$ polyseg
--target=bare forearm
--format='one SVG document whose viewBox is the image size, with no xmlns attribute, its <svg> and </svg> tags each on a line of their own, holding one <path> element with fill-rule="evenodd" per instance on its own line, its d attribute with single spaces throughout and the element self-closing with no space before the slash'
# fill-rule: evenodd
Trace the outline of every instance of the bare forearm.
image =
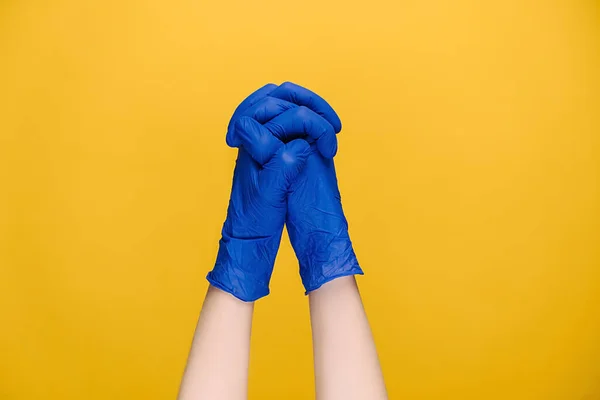
<svg viewBox="0 0 600 400">
<path fill-rule="evenodd" d="M 373 338 L 354 276 L 337 278 L 309 294 L 311 319 L 313 335 L 316 389 L 318 400 L 346 400 L 359 399 L 380 400 L 387 399 L 385 386 Z"/>
<path fill-rule="evenodd" d="M 248 369 L 251 326 L 254 303 L 243 302 L 224 292 L 211 286 L 207 293 L 197 326 L 183 379 L 180 387 L 179 400 L 241 400 L 247 398 Z"/>
</svg>

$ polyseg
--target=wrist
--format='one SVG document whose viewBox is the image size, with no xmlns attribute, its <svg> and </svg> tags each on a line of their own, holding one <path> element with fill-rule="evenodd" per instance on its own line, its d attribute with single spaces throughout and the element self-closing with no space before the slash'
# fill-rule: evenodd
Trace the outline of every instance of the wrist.
<svg viewBox="0 0 600 400">
<path fill-rule="evenodd" d="M 326 282 L 323 282 L 322 285 L 316 288 L 308 293 L 309 297 L 320 296 L 328 294 L 333 294 L 346 290 L 353 288 L 357 288 L 356 280 L 354 275 L 343 275 L 334 278 Z"/>
</svg>

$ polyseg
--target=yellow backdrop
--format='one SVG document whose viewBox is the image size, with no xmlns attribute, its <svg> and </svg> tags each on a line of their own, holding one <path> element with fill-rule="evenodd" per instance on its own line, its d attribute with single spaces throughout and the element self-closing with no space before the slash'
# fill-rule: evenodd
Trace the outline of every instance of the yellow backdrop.
<svg viewBox="0 0 600 400">
<path fill-rule="evenodd" d="M 598 2 L 581 0 L 425 1 L 165 1 L 1 1 L 0 11 L 0 399 L 174 399 L 207 283 L 203 278 L 213 264 L 229 195 L 235 151 L 224 145 L 225 127 L 234 108 L 249 92 L 268 82 L 294 81 L 320 93 L 333 104 L 344 122 L 337 162 L 340 184 L 352 237 L 366 276 L 359 279 L 392 399 L 489 400 L 572 400 L 600 399 L 600 23 Z M 272 295 L 257 304 L 252 342 L 250 399 L 310 399 L 313 395 L 311 340 L 307 306 L 288 239 L 284 237 L 271 287 Z"/>
</svg>

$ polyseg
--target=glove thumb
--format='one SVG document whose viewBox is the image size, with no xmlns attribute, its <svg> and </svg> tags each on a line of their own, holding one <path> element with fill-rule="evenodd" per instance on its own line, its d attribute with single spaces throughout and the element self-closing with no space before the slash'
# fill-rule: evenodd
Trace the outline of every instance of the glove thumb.
<svg viewBox="0 0 600 400">
<path fill-rule="evenodd" d="M 285 197 L 286 192 L 291 184 L 301 172 L 311 151 L 309 143 L 303 139 L 295 139 L 281 147 L 269 161 L 263 167 L 259 174 L 259 184 L 262 190 L 267 191 L 272 190 L 276 193 L 271 194 Z"/>
</svg>

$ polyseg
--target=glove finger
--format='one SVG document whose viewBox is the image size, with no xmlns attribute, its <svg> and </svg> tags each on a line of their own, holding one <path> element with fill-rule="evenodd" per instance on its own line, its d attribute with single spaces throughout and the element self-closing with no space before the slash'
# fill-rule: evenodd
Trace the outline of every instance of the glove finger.
<svg viewBox="0 0 600 400">
<path fill-rule="evenodd" d="M 227 144 L 231 147 L 237 147 L 240 145 L 235 142 L 234 128 L 235 120 L 246 111 L 246 110 L 257 102 L 266 97 L 272 91 L 277 88 L 277 85 L 270 83 L 258 89 L 241 102 L 235 110 L 231 118 L 227 129 L 226 140 Z"/>
<path fill-rule="evenodd" d="M 286 82 L 270 92 L 269 96 L 278 98 L 299 105 L 307 107 L 323 117 L 331 124 L 336 134 L 339 133 L 342 127 L 340 118 L 328 102 L 318 95 L 310 90 L 291 82 Z"/>
<path fill-rule="evenodd" d="M 319 152 L 326 158 L 333 158 L 337 150 L 337 139 L 332 125 L 323 117 L 303 105 L 286 111 L 264 124 L 264 127 L 270 131 L 275 136 L 284 142 L 288 142 L 299 137 L 308 136 L 309 142 L 316 141 Z"/>
<path fill-rule="evenodd" d="M 262 192 L 267 198 L 271 198 L 275 201 L 281 201 L 286 196 L 289 186 L 295 179 L 305 166 L 308 157 L 311 152 L 309 143 L 302 139 L 295 139 L 281 147 L 269 162 L 265 164 L 259 174 L 259 184 Z"/>
<path fill-rule="evenodd" d="M 239 139 L 240 145 L 250 154 L 253 159 L 261 165 L 265 164 L 285 145 L 279 139 L 274 136 L 271 132 L 258 122 L 250 117 L 243 116 L 236 120 L 234 127 L 235 136 Z"/>
<path fill-rule="evenodd" d="M 242 117 L 248 117 L 254 119 L 262 124 L 266 122 L 289 109 L 298 107 L 298 106 L 283 100 L 268 96 L 261 99 L 241 113 L 238 119 Z M 232 147 L 239 147 L 241 144 L 240 138 L 235 133 L 235 121 L 233 121 L 233 129 L 229 130 L 227 138 L 227 144 Z"/>
<path fill-rule="evenodd" d="M 266 96 L 258 101 L 247 109 L 242 115 L 250 117 L 256 120 L 260 123 L 263 124 L 280 114 L 290 109 L 298 107 L 297 105 L 281 99 L 269 96 Z"/>
</svg>

